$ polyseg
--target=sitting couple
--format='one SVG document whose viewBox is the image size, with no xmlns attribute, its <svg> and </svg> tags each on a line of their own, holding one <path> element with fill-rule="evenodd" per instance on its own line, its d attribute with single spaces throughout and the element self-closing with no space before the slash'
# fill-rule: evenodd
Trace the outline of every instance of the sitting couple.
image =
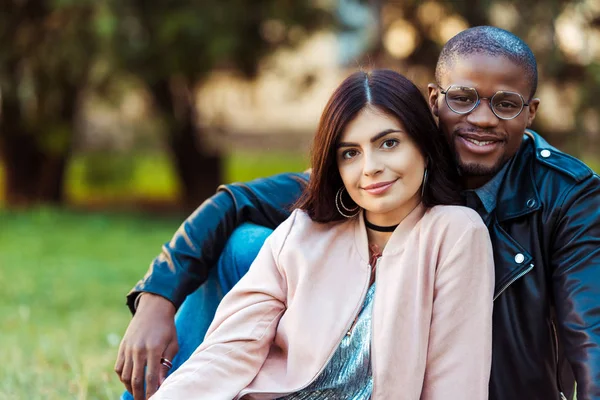
<svg viewBox="0 0 600 400">
<path fill-rule="evenodd" d="M 394 71 L 355 72 L 340 85 L 325 108 L 314 139 L 311 174 L 285 174 L 247 183 L 224 186 L 189 217 L 127 298 L 134 315 L 121 344 L 115 370 L 136 400 L 153 395 L 153 399 L 474 399 L 572 399 L 576 390 L 578 400 L 600 399 L 600 178 L 581 162 L 555 149 L 529 129 L 538 108 L 536 60 L 527 45 L 513 34 L 494 27 L 476 27 L 459 33 L 444 46 L 436 67 L 436 83 L 429 85 L 428 103 L 412 83 Z"/>
</svg>

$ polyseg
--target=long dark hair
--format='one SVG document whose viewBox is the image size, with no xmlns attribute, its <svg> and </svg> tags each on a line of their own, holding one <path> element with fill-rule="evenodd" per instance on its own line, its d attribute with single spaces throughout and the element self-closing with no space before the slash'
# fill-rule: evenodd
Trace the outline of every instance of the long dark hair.
<svg viewBox="0 0 600 400">
<path fill-rule="evenodd" d="M 315 222 L 329 222 L 345 219 L 337 210 L 335 203 L 336 192 L 343 186 L 336 159 L 336 146 L 348 123 L 352 121 L 362 109 L 368 106 L 373 107 L 395 118 L 402 123 L 410 137 L 418 147 L 427 161 L 428 178 L 422 201 L 425 206 L 448 204 L 462 204 L 458 182 L 458 173 L 447 140 L 437 126 L 426 101 L 419 89 L 409 80 L 395 71 L 382 69 L 369 72 L 357 72 L 347 77 L 334 92 L 324 109 L 314 138 L 311 153 L 311 161 L 312 173 L 305 191 L 295 207 L 305 210 Z M 344 196 L 344 204 L 349 207 L 356 207 L 349 196 Z"/>
</svg>

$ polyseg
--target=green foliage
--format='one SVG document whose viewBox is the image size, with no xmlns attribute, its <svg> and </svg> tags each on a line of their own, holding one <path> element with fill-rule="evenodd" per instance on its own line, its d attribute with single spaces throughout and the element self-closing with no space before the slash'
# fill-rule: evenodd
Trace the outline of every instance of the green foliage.
<svg viewBox="0 0 600 400">
<path fill-rule="evenodd" d="M 242 0 L 192 0 L 158 1 L 120 0 L 111 2 L 112 13 L 117 16 L 112 43 L 116 58 L 123 67 L 151 83 L 161 78 L 173 76 L 183 76 L 190 82 L 196 82 L 216 67 L 234 68 L 248 75 L 253 75 L 260 59 L 280 46 L 297 44 L 299 38 L 287 34 L 290 28 L 299 27 L 307 32 L 332 23 L 330 13 L 308 1 L 259 0 L 250 2 Z M 277 21 L 281 26 L 281 34 L 271 36 L 265 27 L 271 21 Z"/>
<path fill-rule="evenodd" d="M 594 171 L 598 174 L 600 174 L 600 159 L 596 157 L 594 158 L 584 158 L 583 161 Z"/>
<path fill-rule="evenodd" d="M 67 173 L 67 194 L 69 199 L 76 204 L 84 204 L 92 202 L 103 202 L 109 205 L 117 201 L 125 203 L 142 200 L 149 201 L 164 201 L 171 202 L 178 198 L 181 189 L 171 162 L 167 154 L 92 154 L 75 156 Z M 283 153 L 279 152 L 261 153 L 244 152 L 231 154 L 224 159 L 225 178 L 224 183 L 241 182 L 285 172 L 303 172 L 308 166 L 307 156 L 299 153 Z"/>
<path fill-rule="evenodd" d="M 74 204 L 99 203 L 112 204 L 116 202 L 129 203 L 142 200 L 151 201 L 164 201 L 173 202 L 178 198 L 180 191 L 179 183 L 171 162 L 166 154 L 115 154 L 105 153 L 99 154 L 78 155 L 74 157 L 67 174 L 66 188 L 68 197 Z"/>
<path fill-rule="evenodd" d="M 22 102 L 39 102 L 35 97 L 44 96 L 54 96 L 54 101 L 62 94 L 61 85 L 67 84 L 78 85 L 85 82 L 88 69 L 96 50 L 95 32 L 91 28 L 90 22 L 94 19 L 94 2 L 86 1 L 52 1 L 0 2 L 0 44 L 4 50 L 0 54 L 0 80 L 3 90 L 3 96 L 10 94 L 21 97 Z M 52 107 L 52 104 L 40 104 L 41 107 Z M 23 85 L 31 88 L 26 90 Z"/>
<path fill-rule="evenodd" d="M 297 153 L 263 152 L 246 152 L 242 153 L 233 153 L 226 159 L 225 168 L 226 173 L 225 182 L 243 182 L 280 173 L 289 172 L 304 172 L 309 166 L 308 154 Z"/>
<path fill-rule="evenodd" d="M 83 176 L 84 180 L 90 187 L 101 188 L 105 188 L 111 186 L 115 186 L 121 189 L 126 189 L 132 181 L 133 175 L 133 158 L 124 155 L 105 153 L 89 154 L 83 161 Z"/>
<path fill-rule="evenodd" d="M 55 167 L 51 173 L 45 164 L 49 158 L 67 162 L 74 144 L 75 127 L 82 100 L 90 93 L 106 95 L 124 75 L 132 78 L 144 86 L 159 118 L 168 122 L 163 129 L 176 157 L 192 159 L 206 157 L 206 152 L 200 146 L 194 149 L 197 154 L 181 151 L 181 133 L 185 139 L 193 137 L 194 101 L 193 90 L 210 71 L 222 67 L 238 71 L 247 76 L 254 76 L 261 59 L 278 48 L 296 44 L 306 36 L 297 32 L 310 32 L 332 23 L 331 12 L 312 1 L 288 0 L 172 0 L 167 2 L 154 0 L 30 0 L 0 2 L 0 86 L 2 90 L 2 117 L 0 121 L 0 151 L 4 163 L 16 165 L 18 161 L 30 167 L 17 178 L 27 182 L 28 193 L 11 193 L 11 199 L 28 199 L 32 201 L 61 201 L 63 192 L 61 184 L 62 167 Z M 108 174 L 98 165 L 89 177 L 97 181 Z M 196 185 L 204 179 L 200 174 L 196 180 L 185 179 L 187 186 Z M 29 157 L 27 161 L 15 156 L 17 149 Z M 13 191 L 26 191 L 13 184 Z M 14 175 L 17 168 L 6 168 Z M 20 139 L 33 138 L 26 142 Z"/>
<path fill-rule="evenodd" d="M 81 88 L 99 82 L 88 82 L 90 70 L 99 59 L 111 59 L 112 72 L 118 72 L 121 67 L 148 82 L 179 75 L 186 77 L 192 84 L 215 67 L 224 66 L 236 68 L 248 74 L 253 73 L 259 60 L 279 46 L 296 44 L 300 37 L 286 34 L 291 27 L 299 27 L 307 32 L 331 23 L 330 14 L 311 2 L 264 0 L 250 2 L 241 0 L 180 0 L 172 1 L 108 0 L 103 2 L 64 0 L 49 1 L 1 2 L 0 11 L 0 80 L 4 98 L 15 98 L 33 120 L 59 112 L 62 96 L 74 94 L 66 90 L 65 85 Z M 282 31 L 277 37 L 269 36 L 264 27 L 268 21 L 277 21 L 282 24 Z"/>
</svg>

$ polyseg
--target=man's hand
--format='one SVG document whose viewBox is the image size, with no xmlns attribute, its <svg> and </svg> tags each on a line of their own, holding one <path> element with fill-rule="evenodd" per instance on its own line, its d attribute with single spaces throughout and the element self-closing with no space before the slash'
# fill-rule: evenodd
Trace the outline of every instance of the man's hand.
<svg viewBox="0 0 600 400">
<path fill-rule="evenodd" d="M 162 357 L 172 361 L 178 350 L 178 343 L 174 321 L 175 307 L 170 301 L 163 297 L 149 293 L 142 293 L 136 312 L 127 329 L 120 345 L 118 356 L 115 366 L 115 371 L 129 392 L 133 394 L 135 400 L 142 400 L 149 397 L 155 393 L 159 385 L 165 380 L 168 369 L 160 363 Z M 144 380 L 147 384 L 144 397 Z"/>
</svg>

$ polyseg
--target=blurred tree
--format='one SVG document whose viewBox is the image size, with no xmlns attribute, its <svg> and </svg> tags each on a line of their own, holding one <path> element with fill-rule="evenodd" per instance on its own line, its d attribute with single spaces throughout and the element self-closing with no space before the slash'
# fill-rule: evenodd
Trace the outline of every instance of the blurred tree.
<svg viewBox="0 0 600 400">
<path fill-rule="evenodd" d="M 540 81 L 537 94 L 542 97 L 542 105 L 534 126 L 554 144 L 577 155 L 584 155 L 588 144 L 600 135 L 600 111 L 596 105 L 600 92 L 600 10 L 597 0 L 557 0 L 533 3 L 514 0 L 445 1 L 439 0 L 371 0 L 379 9 L 381 40 L 374 45 L 373 54 L 379 65 L 391 65 L 409 71 L 409 76 L 423 85 L 431 80 L 439 52 L 446 41 L 460 31 L 469 27 L 483 25 L 493 25 L 509 30 L 522 38 L 529 44 L 537 58 Z"/>
<path fill-rule="evenodd" d="M 0 124 L 0 155 L 5 171 L 5 198 L 9 205 L 37 202 L 62 203 L 64 175 L 71 149 L 73 126 L 77 113 L 78 100 L 87 83 L 95 49 L 94 33 L 90 28 L 93 15 L 93 2 L 84 0 L 74 1 L 8 0 L 0 2 L 0 82 L 2 101 Z"/>
<path fill-rule="evenodd" d="M 173 0 L 168 2 L 148 0 L 8 0 L 0 2 L 0 85 L 2 92 L 2 116 L 0 120 L 0 155 L 6 174 L 5 194 L 7 205 L 43 202 L 61 203 L 64 199 L 64 175 L 71 151 L 79 101 L 85 90 L 99 90 L 111 77 L 111 73 L 125 72 L 134 75 L 146 85 L 158 114 L 165 122 L 165 133 L 182 186 L 185 206 L 192 209 L 212 193 L 222 181 L 220 156 L 209 152 L 203 142 L 197 118 L 194 90 L 213 68 L 231 68 L 250 78 L 256 74 L 260 60 L 278 48 L 299 43 L 309 32 L 333 23 L 327 1 L 273 0 Z"/>
<path fill-rule="evenodd" d="M 206 198 L 213 194 L 217 186 L 222 183 L 221 156 L 210 152 L 202 138 L 201 122 L 198 118 L 194 90 L 211 71 L 217 68 L 234 70 L 250 78 L 255 75 L 261 59 L 281 47 L 298 44 L 309 32 L 332 24 L 331 12 L 314 1 L 285 0 L 173 0 L 166 2 L 158 0 L 120 0 L 113 3 L 115 26 L 112 48 L 121 67 L 142 80 L 151 94 L 155 108 L 166 124 L 165 133 L 183 189 L 184 203 L 187 208 L 195 208 Z"/>
<path fill-rule="evenodd" d="M 5 172 L 5 195 L 8 205 L 38 202 L 62 202 L 65 170 L 71 151 L 80 98 L 86 90 L 98 91 L 105 82 L 124 72 L 138 78 L 150 93 L 157 114 L 164 122 L 165 134 L 183 190 L 184 205 L 194 208 L 222 182 L 220 155 L 208 150 L 196 110 L 195 91 L 212 70 L 230 69 L 250 78 L 255 75 L 262 59 L 280 47 L 297 44 L 312 31 L 333 24 L 332 15 L 340 0 L 169 0 L 4 0 L 0 4 L 0 84 L 2 98 L 0 125 L 0 156 Z M 365 64 L 399 67 L 415 80 L 430 79 L 441 47 L 452 35 L 469 26 L 493 24 L 515 32 L 530 44 L 538 59 L 544 98 L 543 108 L 549 109 L 554 124 L 538 117 L 536 123 L 543 123 L 543 134 L 559 144 L 569 134 L 570 151 L 587 150 L 581 139 L 586 135 L 599 137 L 600 113 L 596 105 L 600 92 L 600 63 L 597 43 L 600 39 L 600 13 L 596 0 L 558 0 L 536 3 L 507 0 L 457 1 L 427 0 L 356 0 L 371 5 L 376 15 L 378 34 Z"/>
</svg>

